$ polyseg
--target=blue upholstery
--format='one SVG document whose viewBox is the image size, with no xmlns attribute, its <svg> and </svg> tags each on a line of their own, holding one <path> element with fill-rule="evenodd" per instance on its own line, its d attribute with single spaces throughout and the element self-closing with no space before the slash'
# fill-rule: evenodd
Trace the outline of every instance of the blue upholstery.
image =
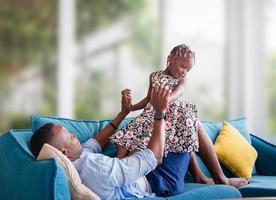
<svg viewBox="0 0 276 200">
<path fill-rule="evenodd" d="M 224 185 L 207 185 L 192 183 L 185 183 L 185 188 L 182 194 L 176 195 L 176 196 L 161 198 L 162 197 L 148 198 L 143 198 L 143 200 L 162 200 L 166 199 L 171 200 L 202 200 L 219 199 L 240 198 L 241 198 L 241 195 L 239 191 L 235 188 L 230 186 Z"/>
<path fill-rule="evenodd" d="M 47 123 L 53 123 L 62 125 L 68 129 L 70 133 L 74 133 L 80 141 L 82 143 L 84 142 L 91 137 L 91 133 L 93 136 L 94 134 L 99 132 L 100 125 L 100 121 L 84 120 L 77 120 L 62 118 L 53 117 L 49 116 L 43 116 L 33 115 L 31 117 L 32 131 L 35 132 L 38 128 Z"/>
<path fill-rule="evenodd" d="M 223 124 L 223 121 L 201 121 L 204 127 L 212 141 L 214 143 L 218 135 Z M 241 134 L 250 144 L 251 142 L 251 140 L 249 131 L 247 130 L 246 123 L 246 118 L 237 118 L 239 119 L 229 120 L 224 120 L 229 123 L 237 129 Z"/>
<path fill-rule="evenodd" d="M 244 186 L 239 189 L 242 194 L 243 197 L 257 197 L 272 196 L 276 197 L 276 176 L 268 176 L 256 175 L 254 176 L 253 176 L 250 182 L 250 184 Z"/>
<path fill-rule="evenodd" d="M 70 199 L 70 195 L 65 174 L 63 168 L 53 159 L 41 161 L 36 161 L 30 151 L 29 142 L 33 131 L 29 129 L 25 130 L 21 130 L 12 130 L 0 137 L 0 158 L 1 162 L 0 173 L 0 199 L 58 199 Z M 276 184 L 275 180 L 276 174 L 276 161 L 273 159 L 276 155 L 276 147 L 256 137 L 251 135 L 251 139 L 245 126 L 245 118 L 230 121 L 230 123 L 238 129 L 249 141 L 251 140 L 253 145 L 259 153 L 256 163 L 257 174 L 254 175 L 250 184 L 243 187 L 239 191 L 233 187 L 222 185 L 207 185 L 191 183 L 191 181 L 184 184 L 184 190 L 182 194 L 176 196 L 165 198 L 174 200 L 181 199 L 213 199 L 238 198 L 242 195 L 246 197 L 253 196 L 276 196 Z M 40 116 L 32 116 L 32 128 L 35 130 L 45 123 L 50 122 L 62 124 L 71 132 L 75 133 L 82 142 L 98 132 L 109 123 L 109 120 L 98 121 L 80 120 L 74 120 L 61 118 Z M 222 120 L 218 122 L 202 122 L 211 138 L 214 142 L 222 124 Z M 114 156 L 116 151 L 115 147 L 111 145 L 103 151 L 108 155 Z M 205 173 L 209 173 L 203 162 L 198 158 L 200 166 Z M 121 123 L 120 127 L 126 123 L 131 119 L 126 119 Z M 154 199 L 165 199 L 157 197 Z"/>
<path fill-rule="evenodd" d="M 256 162 L 256 171 L 257 169 L 258 174 L 263 175 L 276 176 L 276 146 L 269 143 L 256 136 L 252 135 L 251 134 L 252 140 L 252 144 L 257 151 L 258 153 L 258 158 Z"/>
<path fill-rule="evenodd" d="M 240 194 L 240 192 L 235 188 L 230 186 L 224 185 L 211 185 L 192 183 L 187 183 L 185 184 L 184 193 L 181 195 L 179 195 L 179 198 L 168 198 L 171 199 L 198 199 L 202 200 L 207 199 L 214 199 L 237 198 L 241 197 Z"/>
<path fill-rule="evenodd" d="M 9 199 L 13 200 L 20 199 L 57 199 L 61 200 L 70 198 L 70 195 L 65 173 L 62 167 L 57 163 L 55 159 L 51 159 L 42 161 L 36 161 L 31 153 L 29 149 L 29 141 L 32 134 L 31 130 L 12 130 L 0 138 L 0 158 L 1 162 L 0 175 L 0 199 Z"/>
</svg>

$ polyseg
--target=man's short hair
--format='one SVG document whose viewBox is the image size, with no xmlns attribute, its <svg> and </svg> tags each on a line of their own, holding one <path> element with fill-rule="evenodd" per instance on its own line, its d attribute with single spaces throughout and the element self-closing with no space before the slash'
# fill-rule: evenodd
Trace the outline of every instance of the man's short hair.
<svg viewBox="0 0 276 200">
<path fill-rule="evenodd" d="M 31 151 L 36 158 L 38 156 L 40 151 L 45 143 L 49 143 L 51 140 L 53 136 L 53 131 L 52 129 L 54 125 L 53 123 L 48 123 L 42 126 L 32 135 L 30 143 L 31 149 Z"/>
</svg>

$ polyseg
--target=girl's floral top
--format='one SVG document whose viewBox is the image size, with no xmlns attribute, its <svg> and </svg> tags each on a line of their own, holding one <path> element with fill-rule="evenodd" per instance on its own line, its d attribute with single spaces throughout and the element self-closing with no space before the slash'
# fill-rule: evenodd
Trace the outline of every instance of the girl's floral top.
<svg viewBox="0 0 276 200">
<path fill-rule="evenodd" d="M 165 156 L 169 152 L 176 152 L 180 153 L 185 152 L 198 151 L 198 138 L 197 131 L 198 111 L 195 104 L 177 100 L 170 103 L 166 111 L 166 120 L 165 129 L 166 133 Z M 111 142 L 114 144 L 125 147 L 129 151 L 145 149 L 149 142 L 153 129 L 153 122 L 154 110 L 152 105 L 148 103 L 141 114 L 134 118 L 122 129 L 117 131 L 111 138 Z M 162 74 L 162 71 L 158 71 L 154 73 L 151 80 L 153 85 L 161 82 L 166 81 L 165 87 L 166 85 L 173 90 L 176 86 L 179 80 L 169 75 Z"/>
</svg>

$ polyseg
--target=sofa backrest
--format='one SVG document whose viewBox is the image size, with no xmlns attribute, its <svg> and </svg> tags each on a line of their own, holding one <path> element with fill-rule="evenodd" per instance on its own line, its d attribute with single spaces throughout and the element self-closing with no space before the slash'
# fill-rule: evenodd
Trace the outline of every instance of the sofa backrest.
<svg viewBox="0 0 276 200">
<path fill-rule="evenodd" d="M 96 134 L 106 126 L 111 120 L 97 120 L 99 121 L 91 120 L 79 120 L 63 118 L 56 117 L 50 116 L 45 116 L 33 115 L 31 118 L 32 124 L 32 128 L 33 132 L 35 131 L 44 124 L 49 122 L 59 124 L 64 126 L 72 133 L 76 134 L 79 140 L 83 142 L 90 138 L 92 136 Z M 218 135 L 223 124 L 223 121 L 202 121 L 204 127 L 212 141 L 214 143 Z M 246 124 L 246 118 L 240 118 L 232 120 L 225 120 L 236 128 L 240 132 L 242 136 L 246 138 L 249 143 L 251 143 L 250 135 L 247 129 Z M 110 144 L 103 151 L 104 154 L 113 157 L 116 153 L 116 149 L 114 145 Z M 210 176 L 210 173 L 205 165 L 201 159 L 198 156 L 197 158 L 200 166 L 203 172 L 208 176 Z M 121 128 L 128 122 L 133 118 L 125 118 L 122 122 L 118 128 Z M 230 171 L 223 167 L 224 170 L 227 176 L 233 176 Z M 254 166 L 253 174 L 257 173 Z"/>
<path fill-rule="evenodd" d="M 214 143 L 219 133 L 224 121 L 205 121 L 201 121 L 204 126 L 204 127 L 212 141 Z M 237 129 L 246 140 L 251 144 L 251 141 L 250 134 L 247 128 L 247 122 L 246 118 L 237 118 L 239 119 L 228 120 L 224 120 L 227 122 L 228 122 Z"/>
</svg>

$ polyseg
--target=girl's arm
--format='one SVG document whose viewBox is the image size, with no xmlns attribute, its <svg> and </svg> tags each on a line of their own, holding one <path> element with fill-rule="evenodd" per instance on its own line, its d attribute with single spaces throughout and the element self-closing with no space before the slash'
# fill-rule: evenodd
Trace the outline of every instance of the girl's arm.
<svg viewBox="0 0 276 200">
<path fill-rule="evenodd" d="M 176 87 L 172 92 L 170 95 L 170 99 L 169 97 L 170 102 L 172 102 L 176 100 L 182 96 L 184 92 L 184 88 L 186 84 L 186 78 L 181 78 L 183 79 L 180 79 Z"/>
<path fill-rule="evenodd" d="M 139 110 L 145 108 L 145 106 L 149 103 L 151 94 L 152 82 L 151 84 L 152 74 L 150 74 L 149 79 L 149 86 L 147 96 L 139 102 L 133 105 L 132 104 L 132 109 L 130 110 L 134 111 Z"/>
</svg>

